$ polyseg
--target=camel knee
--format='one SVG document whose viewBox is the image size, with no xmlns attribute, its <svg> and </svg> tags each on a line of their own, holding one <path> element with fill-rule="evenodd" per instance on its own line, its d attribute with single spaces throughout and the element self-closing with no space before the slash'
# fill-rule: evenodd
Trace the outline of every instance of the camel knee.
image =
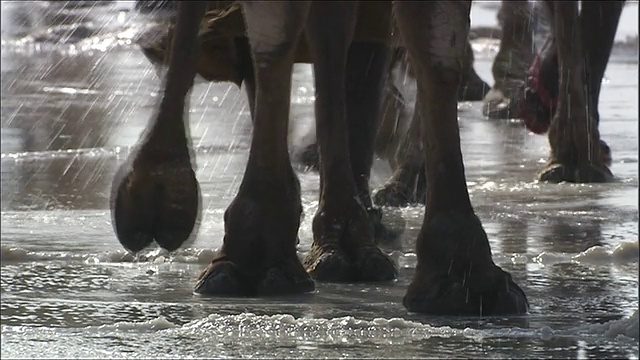
<svg viewBox="0 0 640 360">
<path fill-rule="evenodd" d="M 462 35 L 451 29 L 443 29 L 441 37 L 434 34 L 434 38 L 431 42 L 430 47 L 424 50 L 418 50 L 414 60 L 417 75 L 421 77 L 426 77 L 432 82 L 442 85 L 453 85 L 458 86 L 462 77 L 464 71 L 464 67 L 466 46 L 466 41 Z"/>
<path fill-rule="evenodd" d="M 463 73 L 468 41 L 470 2 L 450 2 L 446 1 L 434 2 L 407 2 L 394 2 L 398 23 L 414 68 L 418 77 L 427 77 L 430 82 L 445 85 L 458 86 Z"/>
<path fill-rule="evenodd" d="M 292 57 L 306 20 L 309 8 L 309 2 L 303 1 L 292 2 L 288 1 L 277 2 L 257 1 L 245 1 L 242 6 L 247 29 L 247 34 L 257 70 L 268 66 L 280 59 Z"/>
<path fill-rule="evenodd" d="M 506 0 L 502 1 L 500 9 L 497 16 L 499 22 L 502 27 L 506 25 L 514 23 L 517 24 L 526 24 L 527 21 L 530 21 L 532 13 L 533 8 L 532 4 L 527 1 L 512 1 Z"/>
</svg>

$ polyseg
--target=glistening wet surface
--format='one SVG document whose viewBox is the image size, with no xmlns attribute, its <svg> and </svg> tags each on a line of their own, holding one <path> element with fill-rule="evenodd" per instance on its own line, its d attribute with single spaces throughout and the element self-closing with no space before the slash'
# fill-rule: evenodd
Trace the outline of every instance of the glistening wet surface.
<svg viewBox="0 0 640 360">
<path fill-rule="evenodd" d="M 391 284 L 318 284 L 316 293 L 303 296 L 253 299 L 197 297 L 191 293 L 195 278 L 222 243 L 223 213 L 238 189 L 247 159 L 251 128 L 244 92 L 229 84 L 198 83 L 192 91 L 190 121 L 203 199 L 203 223 L 192 247 L 168 254 L 152 248 L 136 259 L 122 249 L 111 228 L 108 200 L 113 173 L 125 159 L 151 115 L 160 85 L 155 72 L 139 50 L 127 42 L 142 24 L 128 21 L 131 14 L 105 11 L 104 19 L 121 25 L 72 46 L 8 41 L 3 34 L 1 73 L 1 210 L 2 264 L 1 291 L 2 357 L 139 357 L 353 357 L 638 358 L 638 74 L 637 55 L 613 57 L 605 76 L 600 104 L 602 137 L 611 145 L 616 182 L 605 184 L 543 184 L 533 180 L 548 156 L 547 138 L 528 133 L 520 122 L 483 120 L 480 102 L 459 104 L 461 135 L 469 189 L 476 212 L 485 225 L 496 263 L 508 270 L 527 293 L 532 308 L 528 317 L 484 318 L 433 317 L 407 313 L 400 302 L 415 269 L 415 241 L 422 219 L 422 206 L 383 210 L 386 224 L 405 231 L 397 241 L 383 245 L 401 268 L 399 281 Z M 293 78 L 291 144 L 293 150 L 309 140 L 302 136 L 313 121 L 313 84 L 309 66 L 296 66 Z M 300 231 L 299 255 L 308 251 L 311 241 L 311 220 L 318 203 L 318 173 L 299 169 L 305 215 Z M 477 72 L 490 83 L 495 43 L 475 42 Z M 387 164 L 376 162 L 371 186 L 379 187 L 390 173 Z M 408 98 L 414 96 L 415 86 L 408 84 Z"/>
</svg>

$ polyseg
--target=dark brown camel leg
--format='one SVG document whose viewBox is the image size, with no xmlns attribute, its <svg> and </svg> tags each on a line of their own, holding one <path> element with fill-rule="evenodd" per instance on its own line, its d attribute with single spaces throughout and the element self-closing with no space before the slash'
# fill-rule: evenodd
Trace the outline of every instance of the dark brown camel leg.
<svg viewBox="0 0 640 360">
<path fill-rule="evenodd" d="M 384 122 L 378 130 L 377 142 L 384 142 L 376 144 L 379 150 L 388 160 L 393 172 L 383 187 L 379 188 L 374 197 L 374 204 L 381 206 L 403 206 L 417 202 L 420 195 L 416 194 L 419 178 L 424 181 L 424 156 L 421 143 L 421 121 L 418 110 L 413 112 L 413 116 L 409 121 L 409 128 L 405 131 L 399 130 L 401 122 L 406 122 L 405 115 L 405 105 L 400 92 L 396 88 L 397 96 L 388 90 L 385 99 L 386 108 L 382 121 Z M 409 76 L 413 78 L 413 74 L 409 74 L 408 63 L 406 59 L 406 49 L 396 49 L 392 62 L 392 66 L 404 66 L 404 76 Z M 388 85 L 393 85 L 394 79 L 393 72 L 389 71 Z M 420 109 L 417 104 L 415 109 Z"/>
<path fill-rule="evenodd" d="M 405 206 L 411 204 L 420 202 L 424 203 L 424 193 L 423 189 L 419 189 L 420 177 L 424 177 L 425 169 L 425 165 L 424 152 L 422 144 L 422 136 L 421 125 L 422 121 L 420 109 L 421 109 L 420 98 L 417 98 L 415 108 L 410 126 L 395 154 L 395 162 L 397 166 L 394 170 L 391 176 L 384 186 L 377 191 L 374 198 L 376 204 L 382 206 Z"/>
<path fill-rule="evenodd" d="M 375 140 L 375 151 L 377 155 L 388 160 L 393 171 L 404 161 L 404 151 L 399 149 L 408 137 L 400 135 L 396 132 L 399 127 L 400 122 L 404 122 L 405 102 L 402 94 L 394 84 L 394 68 L 399 67 L 405 68 L 400 73 L 399 77 L 414 77 L 409 68 L 406 58 L 406 52 L 404 48 L 394 48 L 387 77 L 387 82 L 380 121 Z M 458 96 L 458 101 L 481 101 L 490 88 L 476 73 L 474 67 L 474 55 L 470 43 L 468 43 L 464 64 L 464 74 Z M 418 129 L 417 137 L 419 140 L 420 136 Z M 411 137 L 415 134 L 406 133 Z M 423 152 L 419 149 L 420 157 Z M 411 124 L 416 119 L 411 119 Z M 398 151 L 403 151 L 401 155 Z"/>
<path fill-rule="evenodd" d="M 302 211 L 299 182 L 290 164 L 287 142 L 293 57 L 298 38 L 303 28 L 310 2 L 266 2 L 243 2 L 243 9 L 254 65 L 256 84 L 254 127 L 250 153 L 244 176 L 238 193 L 226 211 L 224 244 L 196 284 L 195 291 L 204 294 L 263 295 L 307 292 L 314 290 L 314 285 L 296 255 L 297 234 Z"/>
<path fill-rule="evenodd" d="M 541 50 L 534 60 L 529 70 L 524 90 L 519 101 L 517 117 L 523 120 L 526 128 L 536 134 L 543 134 L 547 132 L 556 110 L 559 88 L 559 72 L 557 46 L 553 28 L 551 32 L 547 37 L 546 41 Z M 546 6 L 550 17 L 553 17 L 551 7 Z"/>
<path fill-rule="evenodd" d="M 377 240 L 386 239 L 397 236 L 388 231 L 381 221 L 382 215 L 380 209 L 373 207 L 369 185 L 370 173 L 373 160 L 375 138 L 378 126 L 381 121 L 381 93 L 386 90 L 385 99 L 389 105 L 392 88 L 385 87 L 385 76 L 389 75 L 388 67 L 390 48 L 382 42 L 353 42 L 350 46 L 348 51 L 346 69 L 346 105 L 350 152 L 353 174 L 358 194 L 363 204 L 368 211 L 374 226 L 374 235 Z M 319 157 L 317 143 L 312 143 L 302 153 L 300 159 L 305 165 L 315 168 L 319 167 Z M 399 109 L 387 109 L 392 112 Z M 383 119 L 389 122 L 390 119 Z"/>
<path fill-rule="evenodd" d="M 467 46 L 465 54 L 465 59 L 463 63 L 463 73 L 460 87 L 458 93 L 458 101 L 481 101 L 489 91 L 490 89 L 489 85 L 480 78 L 474 68 L 474 54 L 470 43 L 467 43 Z"/>
<path fill-rule="evenodd" d="M 470 42 L 468 42 L 465 53 L 463 64 L 463 73 L 461 83 L 458 94 L 458 101 L 478 101 L 483 100 L 484 96 L 488 93 L 490 89 L 489 85 L 480 78 L 474 68 L 474 63 L 475 59 L 472 47 Z M 393 63 L 401 63 L 401 65 L 407 66 L 406 59 L 406 50 L 401 48 L 396 50 L 396 53 L 393 60 Z M 410 68 L 407 70 L 407 75 L 413 78 L 414 76 Z"/>
<path fill-rule="evenodd" d="M 469 28 L 470 1 L 423 1 L 417 2 L 399 1 L 394 3 L 394 12 L 417 76 L 418 90 L 423 118 L 422 131 L 426 162 L 427 178 L 427 198 L 426 211 L 416 250 L 418 261 L 415 275 L 404 299 L 404 305 L 411 311 L 438 314 L 458 314 L 481 315 L 526 313 L 528 306 L 525 294 L 512 280 L 510 275 L 494 264 L 487 236 L 471 205 L 466 184 L 457 117 L 457 93 L 461 78 L 462 64 Z"/>
<path fill-rule="evenodd" d="M 582 39 L 582 43 L 584 54 L 589 99 L 589 109 L 591 109 L 597 125 L 599 122 L 599 114 L 598 109 L 599 97 L 603 78 L 613 46 L 618 25 L 621 14 L 624 7 L 625 1 L 615 0 L 613 1 L 584 1 L 581 6 L 580 19 L 580 24 L 583 34 Z"/>
<path fill-rule="evenodd" d="M 396 74 L 393 70 L 398 66 L 405 66 L 405 62 L 399 58 L 405 56 L 404 52 L 397 48 L 392 51 L 389 67 L 386 71 L 386 83 L 381 107 L 380 118 L 378 122 L 374 144 L 375 154 L 380 157 L 388 160 L 392 169 L 396 169 L 394 157 L 399 143 L 398 138 L 399 125 L 404 121 L 403 117 L 406 116 L 406 103 L 403 95 L 397 87 L 395 83 L 395 78 Z"/>
<path fill-rule="evenodd" d="M 346 117 L 348 126 L 349 146 L 349 152 L 356 189 L 362 203 L 368 212 L 374 227 L 374 233 L 376 240 L 388 237 L 387 230 L 381 222 L 382 216 L 380 209 L 373 206 L 369 184 L 371 169 L 373 162 L 375 136 L 381 115 L 381 102 L 385 88 L 385 81 L 388 74 L 390 51 L 389 45 L 379 42 L 353 42 L 349 48 L 347 57 L 346 74 Z"/>
<path fill-rule="evenodd" d="M 385 185 L 376 192 L 374 199 L 375 205 L 386 206 L 404 206 L 412 204 L 425 202 L 426 181 L 425 176 L 425 164 L 423 148 L 421 144 L 421 135 L 420 126 L 421 120 L 419 111 L 414 111 L 409 130 L 402 138 L 391 162 L 393 173 Z M 467 42 L 463 64 L 461 85 L 458 92 L 458 101 L 481 101 L 490 88 L 477 74 L 473 66 L 474 62 L 474 57 L 471 44 Z M 416 103 L 416 110 L 421 106 Z"/>
<path fill-rule="evenodd" d="M 549 129 L 549 137 L 551 152 L 548 164 L 540 175 L 540 180 L 555 182 L 605 182 L 611 180 L 613 176 L 608 168 L 606 149 L 600 141 L 597 116 L 593 107 L 593 91 L 589 79 L 595 81 L 606 66 L 603 55 L 598 55 L 593 59 L 597 65 L 595 74 L 587 75 L 591 70 L 592 64 L 585 64 L 585 57 L 589 56 L 583 50 L 583 36 L 590 36 L 588 41 L 594 41 L 590 33 L 583 33 L 578 12 L 578 5 L 577 1 L 557 2 L 548 1 L 547 6 L 553 7 L 553 25 L 558 56 L 559 72 L 559 91 L 557 108 Z M 589 8 L 588 13 L 592 13 L 589 20 L 594 21 L 601 16 Z M 615 31 L 609 34 L 606 42 L 611 42 Z M 613 12 L 614 18 L 619 16 L 620 7 L 617 14 Z M 617 20 L 612 24 L 610 19 L 609 25 L 617 25 Z M 592 46 L 600 46 L 603 44 L 596 44 Z M 591 50 L 591 55 L 596 51 Z"/>
<path fill-rule="evenodd" d="M 316 95 L 315 109 L 317 136 L 320 153 L 320 200 L 318 209 L 313 221 L 314 238 L 311 250 L 304 261 L 307 271 L 316 279 L 322 281 L 370 281 L 395 279 L 396 274 L 394 263 L 375 246 L 372 222 L 358 193 L 350 152 L 347 116 L 351 115 L 345 107 L 347 88 L 353 85 L 347 85 L 346 66 L 348 51 L 353 36 L 357 10 L 357 2 L 327 2 L 313 2 L 307 22 L 306 33 L 314 60 Z M 364 121 L 368 119 L 358 119 L 353 121 Z"/>
<path fill-rule="evenodd" d="M 178 248 L 197 232 L 196 226 L 199 222 L 201 201 L 199 187 L 192 165 L 191 149 L 185 100 L 191 88 L 195 74 L 198 46 L 196 37 L 199 27 L 199 19 L 203 16 L 205 7 L 204 2 L 193 1 L 179 4 L 178 23 L 170 57 L 169 68 L 163 83 L 163 96 L 151 122 L 137 147 L 126 162 L 117 172 L 112 187 L 111 205 L 113 225 L 120 242 L 128 250 L 138 252 L 155 240 L 162 247 L 171 251 Z"/>
<path fill-rule="evenodd" d="M 528 70 L 534 56 L 532 27 L 531 20 L 531 7 L 528 1 L 522 1 L 504 0 L 498 14 L 498 19 L 502 29 L 502 34 L 499 52 L 495 57 L 492 69 L 494 80 L 494 84 L 491 90 L 485 97 L 483 105 L 483 114 L 489 118 L 498 119 L 507 119 L 515 117 L 518 107 L 518 102 L 521 97 Z"/>
<path fill-rule="evenodd" d="M 599 114 L 599 97 L 604 75 L 613 46 L 618 25 L 621 14 L 624 7 L 625 1 L 603 1 L 583 2 L 580 17 L 581 26 L 583 34 L 582 40 L 585 62 L 587 70 L 588 107 L 591 111 L 597 126 L 599 126 L 600 115 Z M 602 161 L 607 166 L 611 166 L 611 154 L 609 146 L 601 139 L 600 142 Z"/>
<path fill-rule="evenodd" d="M 379 93 L 384 85 L 384 79 L 377 68 L 385 64 L 386 68 L 383 70 L 383 74 L 388 75 L 388 58 L 390 50 L 387 45 L 380 42 L 353 42 L 349 49 L 346 73 L 350 76 L 347 80 L 347 111 L 354 113 L 354 116 L 348 116 L 349 120 L 353 117 L 354 121 L 349 121 L 349 128 L 357 127 L 356 135 L 350 136 L 350 148 L 356 151 L 353 156 L 367 158 L 369 150 L 365 150 L 362 156 L 360 148 L 365 149 L 372 145 L 367 145 L 371 136 L 375 136 L 378 125 L 383 124 L 382 120 L 378 119 L 381 115 Z M 297 160 L 309 168 L 317 170 L 319 166 L 318 144 L 315 142 L 307 146 L 297 157 Z M 386 101 L 394 100 L 394 88 L 384 88 Z M 371 155 L 371 160 L 353 161 L 354 164 L 362 164 L 361 168 L 367 163 L 372 163 L 373 155 Z M 370 170 L 353 169 L 357 173 L 364 174 L 368 180 Z M 372 124 L 368 119 L 372 116 L 377 116 Z M 360 189 L 364 190 L 361 180 L 358 185 Z M 370 131 L 374 131 L 375 135 L 370 135 Z M 393 112 L 397 109 L 387 109 Z M 364 123 L 360 119 L 367 119 Z M 379 143 L 377 138 L 374 143 Z M 390 116 L 395 114 L 384 114 Z M 385 121 L 385 125 L 390 123 Z"/>
<path fill-rule="evenodd" d="M 239 63 L 240 69 L 239 69 L 243 82 L 252 119 L 255 113 L 255 100 L 256 90 L 255 75 L 249 42 L 249 40 L 245 37 L 244 37 L 234 39 L 238 58 L 240 59 Z"/>
<path fill-rule="evenodd" d="M 597 123 L 599 123 L 598 102 L 602 78 L 607 65 L 624 1 L 595 1 L 583 3 L 579 18 L 581 29 L 586 36 L 582 36 L 582 48 L 584 53 L 588 106 Z M 559 91 L 559 77 L 558 48 L 552 31 L 544 48 L 539 55 L 538 61 L 533 61 L 524 96 L 518 116 L 523 119 L 527 128 L 537 134 L 547 133 L 556 110 L 556 104 Z M 610 165 L 610 150 L 607 144 L 601 140 L 600 145 L 604 163 Z M 549 18 L 553 18 L 554 11 L 553 7 L 545 5 L 545 9 Z"/>
</svg>

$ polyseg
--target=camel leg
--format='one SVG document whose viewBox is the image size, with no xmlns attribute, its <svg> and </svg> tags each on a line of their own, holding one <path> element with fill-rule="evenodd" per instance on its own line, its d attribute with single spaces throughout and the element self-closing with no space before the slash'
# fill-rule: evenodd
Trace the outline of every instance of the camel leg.
<svg viewBox="0 0 640 360">
<path fill-rule="evenodd" d="M 193 1 L 180 3 L 175 36 L 170 57 L 169 68 L 163 83 L 163 96 L 150 124 L 137 147 L 116 174 L 112 187 L 111 204 L 113 225 L 119 240 L 124 247 L 133 252 L 138 252 L 154 241 L 164 248 L 171 251 L 175 250 L 197 233 L 196 228 L 199 221 L 201 201 L 199 187 L 191 162 L 191 146 L 188 130 L 188 123 L 186 107 L 186 98 L 193 84 L 198 53 L 198 46 L 196 36 L 205 8 L 204 2 Z"/>
<path fill-rule="evenodd" d="M 195 288 L 196 293 L 209 294 L 226 294 L 250 296 L 307 292 L 314 290 L 314 285 L 296 255 L 297 235 L 302 211 L 299 183 L 290 162 L 287 143 L 291 85 L 291 74 L 296 44 L 304 25 L 310 2 L 257 2 L 243 2 L 243 9 L 254 65 L 256 85 L 254 128 L 249 158 L 243 179 L 237 195 L 225 212 L 225 233 L 223 246 L 207 268 L 203 271 Z"/>
<path fill-rule="evenodd" d="M 379 67 L 387 58 L 390 51 L 386 44 L 375 42 L 353 42 L 349 49 L 346 73 L 349 77 L 347 85 L 347 111 L 363 114 L 353 116 L 354 121 L 349 121 L 349 128 L 357 128 L 354 136 L 350 135 L 350 147 L 359 153 L 361 148 L 366 149 L 372 125 L 376 136 L 374 142 L 376 146 L 386 146 L 389 142 L 391 130 L 387 127 L 394 127 L 396 123 L 395 117 L 401 112 L 402 100 L 398 97 L 399 92 L 392 84 L 389 78 L 385 86 L 378 74 L 378 70 L 370 67 Z M 318 170 L 319 164 L 318 144 L 314 142 L 303 149 L 295 159 L 310 169 Z M 380 86 L 384 86 L 384 105 L 376 105 L 378 93 Z M 380 118 L 371 123 L 368 119 L 372 116 L 375 111 Z M 384 71 L 391 78 L 388 64 Z M 368 178 L 370 170 L 363 170 L 363 174 Z M 372 162 L 373 158 L 366 160 L 367 156 L 363 154 L 365 162 Z M 362 117 L 367 119 L 364 123 L 357 119 Z M 376 148 L 377 154 L 385 150 Z M 366 101 L 374 102 L 368 105 Z M 360 156 L 358 153 L 353 156 Z"/>
<path fill-rule="evenodd" d="M 244 85 L 250 112 L 253 122 L 253 117 L 255 113 L 255 106 L 256 84 L 255 73 L 253 67 L 253 63 L 251 55 L 251 50 L 248 39 L 244 37 L 234 39 L 237 51 L 237 55 L 240 60 L 239 64 L 240 68 L 239 70 L 242 78 L 242 82 Z"/>
<path fill-rule="evenodd" d="M 457 94 L 463 69 L 462 64 L 469 28 L 470 1 L 423 1 L 419 2 L 399 1 L 393 3 L 399 27 L 416 73 L 422 118 L 422 133 L 425 150 L 427 177 L 427 199 L 426 210 L 416 249 L 418 262 L 416 272 L 404 298 L 404 305 L 411 311 L 438 314 L 456 314 L 481 315 L 526 313 L 528 305 L 525 294 L 511 279 L 510 275 L 494 264 L 487 236 L 471 205 L 466 184 L 457 117 Z"/>
<path fill-rule="evenodd" d="M 371 168 L 373 162 L 374 146 L 378 126 L 383 120 L 387 126 L 391 119 L 381 119 L 381 92 L 386 91 L 385 101 L 390 101 L 390 92 L 394 89 L 385 86 L 385 75 L 389 75 L 389 46 L 382 42 L 367 42 L 361 41 L 352 43 L 349 47 L 346 65 L 346 105 L 349 140 L 349 149 L 354 179 L 358 195 L 362 203 L 368 211 L 374 227 L 374 235 L 376 240 L 388 239 L 397 236 L 388 230 L 382 223 L 382 212 L 377 208 L 373 206 L 369 184 Z M 313 143 L 301 152 L 300 160 L 306 165 L 317 169 L 319 165 L 319 156 L 317 143 Z M 392 111 L 397 109 L 387 109 Z"/>
<path fill-rule="evenodd" d="M 399 145 L 389 162 L 394 171 L 383 187 L 376 192 L 374 199 L 375 204 L 382 206 L 404 206 L 417 203 L 424 203 L 426 181 L 424 173 L 425 169 L 423 149 L 421 142 L 421 133 L 420 126 L 421 120 L 419 111 L 414 111 L 408 131 L 402 137 Z M 490 88 L 477 74 L 473 66 L 474 62 L 474 56 L 471 44 L 467 42 L 463 64 L 461 84 L 458 93 L 458 101 L 481 101 Z M 416 103 L 416 110 L 421 106 Z"/>
<path fill-rule="evenodd" d="M 474 62 L 475 60 L 473 50 L 469 41 L 467 44 L 463 66 L 463 71 L 461 83 L 458 93 L 458 101 L 482 101 L 490 89 L 489 85 L 480 78 L 474 68 Z"/>
<path fill-rule="evenodd" d="M 526 128 L 536 134 L 543 134 L 547 132 L 556 111 L 559 89 L 559 70 L 557 45 L 553 29 L 547 37 L 547 39 L 543 48 L 534 60 L 529 70 L 524 89 L 519 100 L 517 117 L 523 120 Z M 554 17 L 552 8 L 547 6 L 550 17 Z"/>
<path fill-rule="evenodd" d="M 317 136 L 320 154 L 320 198 L 318 210 L 313 220 L 314 239 L 311 250 L 304 261 L 306 269 L 316 280 L 337 282 L 389 280 L 396 278 L 394 263 L 375 246 L 372 222 L 358 192 L 358 188 L 353 175 L 355 169 L 363 169 L 352 165 L 349 143 L 349 125 L 346 117 L 354 114 L 354 109 L 346 109 L 346 93 L 356 79 L 347 76 L 345 71 L 348 57 L 348 50 L 353 36 L 357 12 L 357 2 L 313 2 L 307 22 L 306 32 L 314 62 L 316 97 L 315 108 Z M 375 66 L 379 72 L 384 68 L 382 64 Z M 352 121 L 370 121 L 367 119 L 351 119 Z M 374 92 L 372 96 L 382 96 Z M 359 155 L 363 159 L 368 155 Z M 373 108 L 372 113 L 378 112 Z"/>
<path fill-rule="evenodd" d="M 381 114 L 383 93 L 386 89 L 385 84 L 386 78 L 389 72 L 390 49 L 388 45 L 381 42 L 353 42 L 349 48 L 347 59 L 346 84 L 346 119 L 348 125 L 349 149 L 353 174 L 357 192 L 360 200 L 368 212 L 374 227 L 374 233 L 376 240 L 390 236 L 385 227 L 381 222 L 382 216 L 380 209 L 373 206 L 369 184 L 371 169 L 373 162 L 375 137 Z"/>
<path fill-rule="evenodd" d="M 613 46 L 619 21 L 625 2 L 625 1 L 606 1 L 583 2 L 580 17 L 581 26 L 583 34 L 582 38 L 583 50 L 585 54 L 585 60 L 588 71 L 587 70 L 588 107 L 591 111 L 597 127 L 599 126 L 600 117 L 599 112 L 599 97 L 604 75 Z M 606 166 L 611 166 L 611 154 L 609 146 L 602 140 L 600 140 L 600 148 L 602 161 Z"/>
<path fill-rule="evenodd" d="M 381 206 L 404 206 L 418 202 L 424 202 L 424 191 L 420 191 L 419 186 L 424 184 L 424 156 L 421 143 L 421 120 L 419 111 L 414 111 L 411 120 L 405 120 L 405 105 L 401 93 L 395 88 L 388 87 L 385 96 L 385 102 L 383 122 L 378 130 L 376 147 L 379 154 L 386 157 L 393 172 L 383 187 L 379 188 L 374 197 L 374 204 Z M 392 66 L 403 66 L 404 70 L 400 76 L 410 76 L 413 80 L 414 76 L 409 69 L 409 65 L 406 59 L 406 51 L 402 49 L 395 49 Z M 389 71 L 388 85 L 394 85 L 394 73 Z M 402 127 L 401 123 L 409 121 L 409 127 L 406 131 L 398 130 Z M 416 109 L 421 108 L 417 104 Z"/>
<path fill-rule="evenodd" d="M 396 48 L 392 52 L 389 66 L 386 72 L 386 81 L 380 114 L 380 118 L 378 122 L 374 144 L 375 154 L 380 157 L 388 160 L 392 170 L 396 167 L 394 156 L 398 146 L 398 132 L 400 124 L 405 121 L 406 111 L 406 102 L 403 95 L 397 87 L 395 83 L 395 76 L 394 69 L 398 66 L 405 66 L 405 63 L 399 57 L 404 56 L 404 52 Z"/>
<path fill-rule="evenodd" d="M 493 119 L 507 119 L 515 117 L 518 109 L 518 101 L 521 97 L 528 69 L 534 56 L 532 26 L 531 7 L 528 1 L 520 1 L 504 0 L 498 14 L 498 19 L 502 29 L 502 36 L 499 51 L 495 58 L 492 69 L 494 80 L 494 85 L 484 98 L 483 109 L 483 115 Z"/>
<path fill-rule="evenodd" d="M 615 28 L 623 5 L 619 2 L 601 2 L 601 7 L 596 4 L 586 5 L 588 19 L 582 19 L 578 12 L 578 1 L 570 2 L 548 2 L 547 6 L 552 7 L 555 40 L 558 57 L 559 87 L 557 106 L 548 134 L 551 149 L 551 153 L 548 164 L 539 175 L 540 181 L 561 182 L 604 182 L 612 180 L 613 176 L 608 167 L 610 156 L 607 145 L 600 141 L 596 103 L 599 86 L 593 84 L 602 79 L 615 33 Z M 583 33 L 583 29 L 595 24 L 606 24 L 609 32 L 604 34 Z M 607 15 L 607 20 L 600 21 L 601 15 Z M 589 21 L 589 25 L 580 25 L 581 21 Z M 607 50 L 607 55 L 602 55 L 597 52 Z M 584 45 L 587 41 L 595 43 L 586 47 Z M 593 46 L 598 49 L 589 49 Z"/>
<path fill-rule="evenodd" d="M 483 100 L 484 96 L 489 92 L 490 88 L 488 84 L 482 80 L 475 70 L 474 65 L 475 59 L 472 47 L 470 42 L 468 42 L 465 53 L 463 64 L 463 71 L 461 83 L 458 94 L 458 101 L 478 101 Z M 393 63 L 399 63 L 403 66 L 407 66 L 406 61 L 406 50 L 402 48 L 398 48 L 395 52 Z M 411 69 L 407 67 L 407 75 L 413 78 L 414 76 Z"/>
<path fill-rule="evenodd" d="M 613 44 L 620 15 L 625 1 L 595 2 L 584 2 L 579 17 L 580 26 L 583 34 L 581 43 L 585 61 L 588 107 L 595 118 L 596 124 L 599 123 L 598 102 L 602 79 Z M 527 128 L 534 133 L 543 134 L 548 131 L 556 111 L 559 91 L 559 77 L 558 47 L 554 30 L 549 35 L 546 43 L 543 49 L 531 66 L 524 93 L 520 105 L 518 117 L 523 119 Z M 610 164 L 610 150 L 607 144 L 601 140 L 599 144 L 604 164 Z M 544 8 L 549 18 L 554 19 L 554 7 L 545 4 Z M 552 30 L 555 25 L 552 20 Z"/>
<path fill-rule="evenodd" d="M 589 106 L 598 125 L 599 121 L 598 102 L 603 78 L 613 46 L 619 21 L 625 2 L 618 0 L 616 1 L 583 1 L 580 16 L 580 24 L 582 32 L 582 44 L 584 53 L 585 65 L 587 68 L 586 79 L 588 88 Z"/>
<path fill-rule="evenodd" d="M 420 178 L 424 177 L 425 169 L 425 165 L 424 152 L 422 144 L 422 136 L 421 127 L 422 119 L 420 115 L 421 104 L 420 103 L 421 99 L 417 98 L 415 108 L 410 126 L 395 154 L 395 161 L 396 167 L 391 176 L 384 186 L 377 191 L 374 198 L 376 204 L 382 206 L 404 206 L 420 202 L 424 203 L 424 189 L 419 188 L 421 183 Z"/>
</svg>

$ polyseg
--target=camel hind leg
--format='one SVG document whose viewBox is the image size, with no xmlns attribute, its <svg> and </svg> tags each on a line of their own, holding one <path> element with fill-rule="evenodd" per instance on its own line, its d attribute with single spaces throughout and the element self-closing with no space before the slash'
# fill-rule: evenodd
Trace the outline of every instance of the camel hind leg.
<svg viewBox="0 0 640 360">
<path fill-rule="evenodd" d="M 396 167 L 384 186 L 377 191 L 374 198 L 376 204 L 382 206 L 406 206 L 410 204 L 420 203 L 424 203 L 424 187 L 425 165 L 424 153 L 422 143 L 422 133 L 421 129 L 422 123 L 420 98 L 417 98 L 415 107 L 409 128 L 403 137 L 395 153 L 395 161 Z"/>
<path fill-rule="evenodd" d="M 426 210 L 416 249 L 418 262 L 415 275 L 404 298 L 404 304 L 410 311 L 440 314 L 490 315 L 497 314 L 519 314 L 527 312 L 528 306 L 525 294 L 509 275 L 493 262 L 489 243 L 485 232 L 471 205 L 466 184 L 457 117 L 457 94 L 461 79 L 462 65 L 469 29 L 470 1 L 424 1 L 420 2 L 398 1 L 393 5 L 400 30 L 416 73 L 422 116 L 422 132 L 426 162 L 427 180 Z"/>
<path fill-rule="evenodd" d="M 484 116 L 494 119 L 508 119 L 516 116 L 524 87 L 527 71 L 534 57 L 533 38 L 532 7 L 528 1 L 521 1 L 503 0 L 498 15 L 498 19 L 502 29 L 502 33 L 499 50 L 494 60 L 492 71 L 494 79 L 494 84 L 491 90 L 485 96 L 482 109 Z"/>
<path fill-rule="evenodd" d="M 304 261 L 307 270 L 316 280 L 340 282 L 389 280 L 396 278 L 395 264 L 375 245 L 373 225 L 354 176 L 366 175 L 358 180 L 368 199 L 368 177 L 373 147 L 373 127 L 357 129 L 367 133 L 349 134 L 349 121 L 376 121 L 374 110 L 371 115 L 353 108 L 347 109 L 346 95 L 349 88 L 364 79 L 358 74 L 347 75 L 345 70 L 357 15 L 358 2 L 313 2 L 307 24 L 306 33 L 314 60 L 314 70 L 316 90 L 316 125 L 320 156 L 320 196 L 319 205 L 313 221 L 314 238 L 311 250 Z M 366 136 L 360 147 L 350 147 L 349 136 Z M 385 64 L 378 64 L 370 71 L 377 71 L 376 77 L 382 77 Z M 347 119 L 355 113 L 365 115 L 359 119 Z M 353 164 L 354 155 L 362 164 Z M 380 97 L 382 93 L 373 93 L 373 97 Z M 377 107 L 379 103 L 367 105 Z"/>
<path fill-rule="evenodd" d="M 599 115 L 597 109 L 600 85 L 612 46 L 619 17 L 622 11 L 623 1 L 604 1 L 584 4 L 581 13 L 578 12 L 578 1 L 549 2 L 546 5 L 552 8 L 555 43 L 557 51 L 559 75 L 559 89 L 557 105 L 548 133 L 551 152 L 548 164 L 539 175 L 540 180 L 554 182 L 604 182 L 612 180 L 613 176 L 608 167 L 610 163 L 610 148 L 600 139 L 599 128 Z"/>
</svg>

